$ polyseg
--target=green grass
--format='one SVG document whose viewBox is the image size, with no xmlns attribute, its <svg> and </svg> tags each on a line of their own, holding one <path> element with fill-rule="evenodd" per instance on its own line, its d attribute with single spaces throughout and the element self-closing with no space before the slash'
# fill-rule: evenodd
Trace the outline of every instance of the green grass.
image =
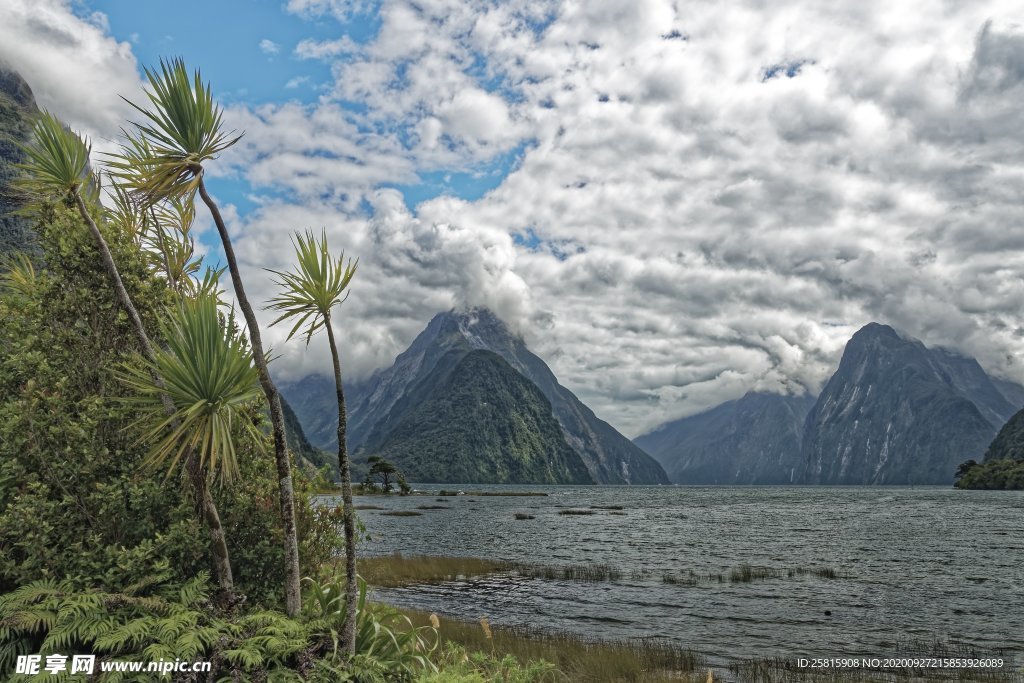
<svg viewBox="0 0 1024 683">
<path fill-rule="evenodd" d="M 491 626 L 486 630 L 478 623 L 471 623 L 442 617 L 439 632 L 442 641 L 456 644 L 471 652 L 483 652 L 496 657 L 511 655 L 521 662 L 547 661 L 553 664 L 559 673 L 550 679 L 561 682 L 600 683 L 619 681 L 658 683 L 672 681 L 691 683 L 705 683 L 708 674 L 703 656 L 662 639 L 642 640 L 596 641 L 563 632 L 552 632 Z M 402 609 L 417 626 L 430 624 L 430 613 Z"/>
<path fill-rule="evenodd" d="M 411 555 L 407 556 L 399 553 L 389 555 L 359 558 L 358 563 L 358 571 L 371 586 L 382 587 L 399 587 L 423 583 L 438 583 L 511 570 L 514 565 L 504 561 L 477 558 Z"/>
<path fill-rule="evenodd" d="M 557 566 L 519 564 L 516 568 L 516 572 L 522 576 L 552 580 L 562 580 L 580 582 L 591 582 L 616 581 L 622 578 L 622 572 L 616 568 L 606 564 L 585 564 Z"/>
</svg>

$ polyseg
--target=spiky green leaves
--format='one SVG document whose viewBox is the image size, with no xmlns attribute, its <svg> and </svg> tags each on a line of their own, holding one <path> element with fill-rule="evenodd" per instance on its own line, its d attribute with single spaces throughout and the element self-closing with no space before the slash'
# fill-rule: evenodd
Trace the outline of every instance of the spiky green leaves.
<svg viewBox="0 0 1024 683">
<path fill-rule="evenodd" d="M 0 291 L 9 292 L 17 296 L 28 297 L 32 296 L 36 289 L 38 277 L 34 264 L 30 256 L 24 253 L 19 252 L 8 256 L 0 261 Z"/>
<path fill-rule="evenodd" d="M 151 88 L 145 92 L 151 106 L 147 107 L 127 101 L 145 118 L 133 124 L 136 134 L 128 136 L 122 154 L 110 162 L 116 173 L 149 203 L 162 199 L 185 196 L 197 190 L 202 172 L 202 164 L 237 142 L 242 136 L 222 131 L 222 110 L 214 103 L 209 85 L 204 83 L 198 70 L 190 77 L 182 59 L 161 61 L 159 69 L 145 69 Z"/>
<path fill-rule="evenodd" d="M 296 233 L 293 243 L 296 252 L 297 262 L 294 272 L 270 271 L 279 277 L 274 282 L 282 289 L 282 293 L 272 299 L 268 308 L 282 314 L 270 324 L 274 325 L 287 319 L 296 319 L 288 336 L 290 340 L 305 324 L 307 345 L 314 334 L 324 327 L 327 315 L 332 307 L 343 302 L 347 295 L 345 291 L 356 271 L 359 261 L 345 263 L 343 252 L 337 259 L 329 253 L 325 230 L 319 240 L 308 230 L 305 235 Z"/>
<path fill-rule="evenodd" d="M 58 119 L 48 112 L 43 112 L 33 127 L 31 142 L 23 148 L 27 161 L 19 166 L 26 173 L 18 182 L 19 187 L 28 194 L 41 199 L 66 201 L 84 188 L 94 187 L 89 166 L 90 148 L 88 141 L 65 127 Z"/>
<path fill-rule="evenodd" d="M 234 440 L 239 429 L 259 445 L 264 437 L 252 422 L 242 416 L 243 408 L 261 396 L 257 372 L 244 336 L 221 324 L 217 300 L 205 294 L 194 299 L 184 299 L 164 326 L 165 347 L 157 350 L 153 363 L 141 358 L 122 367 L 118 377 L 134 393 L 124 401 L 137 407 L 144 413 L 139 422 L 143 432 L 140 441 L 153 443 L 146 463 L 155 468 L 174 471 L 190 449 L 194 449 L 202 467 L 223 483 L 237 477 L 239 469 Z M 169 415 L 164 411 L 163 394 L 172 400 L 174 411 Z"/>
</svg>

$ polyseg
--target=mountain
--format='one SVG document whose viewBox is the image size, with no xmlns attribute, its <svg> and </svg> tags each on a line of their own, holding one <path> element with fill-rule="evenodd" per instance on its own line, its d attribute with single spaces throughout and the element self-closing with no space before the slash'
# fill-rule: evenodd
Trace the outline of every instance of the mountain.
<svg viewBox="0 0 1024 683">
<path fill-rule="evenodd" d="M 902 336 L 890 327 L 872 322 L 857 332 L 848 343 L 839 366 L 808 415 L 802 441 L 802 457 L 806 471 L 805 482 L 815 484 L 950 484 L 959 463 L 982 454 L 1007 413 L 1013 413 L 1013 407 L 973 360 L 939 349 L 927 349 L 920 341 Z"/>
<path fill-rule="evenodd" d="M 306 468 L 315 471 L 327 466 L 334 478 L 340 478 L 336 455 L 314 447 L 307 438 L 299 420 L 291 406 L 282 396 L 281 400 L 285 423 L 286 438 L 288 447 L 294 455 L 297 462 Z"/>
<path fill-rule="evenodd" d="M 612 484 L 641 484 L 670 483 L 660 465 L 608 424 L 601 420 L 574 395 L 560 384 L 544 362 L 528 350 L 522 339 L 512 334 L 504 322 L 487 309 L 480 308 L 462 312 L 450 311 L 436 315 L 406 350 L 399 355 L 391 367 L 377 371 L 365 381 L 348 385 L 347 400 L 349 409 L 348 436 L 350 449 L 385 444 L 385 438 L 415 407 L 415 397 L 422 397 L 427 388 L 448 376 L 435 370 L 443 357 L 446 364 L 475 350 L 484 350 L 500 356 L 510 367 L 536 387 L 548 402 L 565 441 L 584 463 L 593 482 Z M 304 424 L 326 425 L 334 421 L 326 413 L 311 409 L 323 399 L 297 396 L 302 391 L 311 392 L 318 380 L 307 378 L 297 383 L 281 383 L 282 393 L 295 403 L 297 412 Z M 329 447 L 330 441 L 314 441 L 318 445 Z M 328 428 L 321 428 L 315 433 L 327 435 Z"/>
<path fill-rule="evenodd" d="M 39 113 L 30 87 L 19 75 L 0 64 L 0 256 L 16 250 L 31 250 L 34 234 L 29 221 L 16 214 L 22 204 L 12 186 L 12 181 L 19 172 L 16 165 L 24 161 L 24 155 L 19 146 L 28 142 L 34 117 Z"/>
<path fill-rule="evenodd" d="M 635 439 L 635 443 L 649 453 L 664 467 L 672 482 L 686 484 L 796 484 L 802 475 L 801 442 L 805 418 L 816 400 L 811 395 L 785 396 L 771 393 L 749 392 L 740 399 L 727 402 L 702 413 L 670 422 L 649 433 Z"/>
<path fill-rule="evenodd" d="M 1024 386 L 1011 381 L 999 378 L 992 378 L 993 383 L 1000 392 L 1015 409 L 1019 409 L 1024 408 Z"/>
<path fill-rule="evenodd" d="M 439 359 L 429 374 L 416 383 L 396 404 L 392 423 L 373 430 L 362 448 L 362 452 L 380 455 L 397 465 L 409 480 L 425 482 L 551 484 L 589 484 L 594 482 L 581 458 L 566 442 L 549 402 L 535 385 L 511 367 L 502 357 L 488 350 L 474 350 L 467 353 L 452 349 Z"/>
<path fill-rule="evenodd" d="M 286 398 L 310 442 L 332 453 L 337 453 L 337 403 L 334 378 L 323 375 L 310 375 L 293 382 L 281 381 L 277 382 L 282 398 Z M 347 403 L 351 404 L 353 393 L 358 393 L 358 389 L 345 385 Z"/>
</svg>

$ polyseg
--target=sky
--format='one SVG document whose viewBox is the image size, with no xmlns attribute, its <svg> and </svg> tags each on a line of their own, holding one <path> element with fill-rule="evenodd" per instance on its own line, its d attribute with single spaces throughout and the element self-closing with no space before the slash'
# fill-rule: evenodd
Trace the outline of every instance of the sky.
<svg viewBox="0 0 1024 683">
<path fill-rule="evenodd" d="M 245 133 L 241 142 L 208 165 L 209 187 L 224 208 L 251 299 L 266 302 L 276 291 L 266 269 L 288 269 L 292 259 L 287 237 L 295 230 L 325 229 L 333 248 L 360 259 L 352 293 L 337 320 L 347 375 L 355 380 L 391 363 L 437 311 L 486 305 L 499 314 L 582 400 L 629 437 L 755 390 L 785 393 L 817 392 L 835 369 L 849 336 L 869 321 L 886 323 L 909 335 L 974 356 L 994 375 L 1024 382 L 1024 201 L 1024 3 L 1016 2 L 744 0 L 729 3 L 658 0 L 285 0 L 178 2 L 6 0 L 0 6 L 0 59 L 30 82 L 39 103 L 91 138 L 96 152 L 113 151 L 132 112 L 123 99 L 142 100 L 146 67 L 179 55 L 211 83 L 228 127 Z M 324 340 L 284 342 L 285 329 L 265 331 L 284 379 L 331 370 Z M 199 237 L 212 260 L 218 259 L 216 235 L 200 210 Z"/>
</svg>

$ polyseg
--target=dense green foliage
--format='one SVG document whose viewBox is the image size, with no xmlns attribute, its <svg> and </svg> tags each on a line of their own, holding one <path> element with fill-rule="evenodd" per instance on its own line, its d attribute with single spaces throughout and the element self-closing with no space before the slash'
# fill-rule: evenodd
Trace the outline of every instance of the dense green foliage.
<svg viewBox="0 0 1024 683">
<path fill-rule="evenodd" d="M 985 461 L 1008 459 L 1019 460 L 1024 460 L 1024 409 L 1015 414 L 1005 423 L 989 446 L 985 454 Z"/>
<path fill-rule="evenodd" d="M 396 424 L 379 442 L 369 441 L 366 450 L 391 460 L 411 481 L 466 483 L 525 483 L 548 484 L 591 483 L 586 467 L 576 452 L 567 444 L 549 403 L 539 389 L 498 355 L 489 351 L 479 350 L 467 353 L 451 352 L 438 362 L 435 373 L 395 406 Z"/>
<path fill-rule="evenodd" d="M 1007 459 L 987 460 L 980 464 L 973 461 L 969 461 L 960 466 L 955 486 L 962 489 L 1015 490 L 1024 490 L 1024 460 Z"/>
<path fill-rule="evenodd" d="M 132 356 L 138 344 L 124 313 L 115 303 L 108 280 L 99 265 L 95 246 L 75 213 L 63 207 L 47 207 L 37 225 L 47 265 L 29 286 L 0 294 L 0 315 L 6 323 L 0 329 L 0 593 L 46 577 L 113 591 L 164 568 L 183 581 L 208 568 L 208 552 L 187 487 L 181 481 L 147 473 L 141 468 L 148 445 L 138 443 L 137 412 L 121 400 L 126 391 L 113 372 Z M 280 527 L 273 504 L 276 493 L 272 462 L 245 439 L 237 438 L 241 476 L 237 486 L 215 490 L 233 553 L 239 590 L 254 604 L 276 605 L 281 597 Z M 148 273 L 136 243 L 106 224 L 108 242 L 148 328 L 157 329 L 156 318 L 174 294 Z M 305 505 L 300 525 L 310 538 L 317 535 L 315 515 L 325 515 Z M 313 561 L 328 557 L 337 547 L 325 548 L 321 537 Z M 260 406 L 253 402 L 246 419 L 263 423 Z M 238 438 L 245 427 L 235 425 Z"/>
<path fill-rule="evenodd" d="M 33 676 L 11 674 L 18 654 L 94 654 L 100 660 L 211 662 L 210 680 L 343 681 L 376 682 L 414 680 L 420 673 L 437 671 L 431 657 L 439 641 L 437 632 L 432 626 L 416 626 L 394 609 L 367 602 L 364 582 L 357 605 L 357 652 L 350 661 L 340 655 L 337 632 L 344 615 L 340 584 L 311 582 L 306 606 L 300 618 L 291 619 L 276 611 L 256 610 L 234 616 L 219 614 L 212 607 L 206 574 L 181 584 L 168 580 L 166 571 L 114 592 L 77 588 L 72 581 L 39 580 L 0 597 L 0 671 L 10 681 L 33 681 Z M 108 674 L 103 680 L 151 680 L 153 676 L 137 678 Z"/>
</svg>

